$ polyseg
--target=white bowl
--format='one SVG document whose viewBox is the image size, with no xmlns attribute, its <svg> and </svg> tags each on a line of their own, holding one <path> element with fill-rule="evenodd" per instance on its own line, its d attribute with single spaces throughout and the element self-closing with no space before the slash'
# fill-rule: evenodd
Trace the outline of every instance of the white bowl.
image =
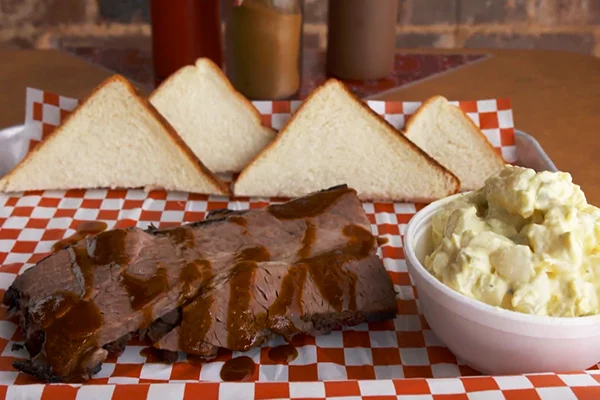
<svg viewBox="0 0 600 400">
<path fill-rule="evenodd" d="M 430 204 L 414 215 L 408 225 L 404 240 L 404 249 L 408 270 L 417 288 L 418 296 L 425 318 L 435 334 L 462 362 L 483 373 L 498 375 L 543 372 L 565 372 L 587 369 L 600 361 L 600 316 L 575 317 L 571 318 L 538 316 L 525 314 L 494 307 L 461 294 L 443 284 L 423 267 L 425 256 L 432 252 L 431 219 L 439 207 L 460 196 L 460 194 Z"/>
</svg>

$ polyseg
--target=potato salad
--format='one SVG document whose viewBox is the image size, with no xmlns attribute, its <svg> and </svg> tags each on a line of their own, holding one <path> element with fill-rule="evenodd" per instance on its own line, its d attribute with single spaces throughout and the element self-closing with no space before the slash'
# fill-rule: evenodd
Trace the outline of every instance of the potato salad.
<svg viewBox="0 0 600 400">
<path fill-rule="evenodd" d="M 465 295 L 494 306 L 529 314 L 563 317 L 594 315 L 600 312 L 599 296 L 600 284 L 600 209 L 588 204 L 584 194 L 578 185 L 573 184 L 570 174 L 562 172 L 536 172 L 530 169 L 507 165 L 499 174 L 489 178 L 481 189 L 460 196 L 440 209 L 433 219 L 432 228 L 434 252 L 426 258 L 425 265 L 429 272 L 447 286 Z"/>
</svg>

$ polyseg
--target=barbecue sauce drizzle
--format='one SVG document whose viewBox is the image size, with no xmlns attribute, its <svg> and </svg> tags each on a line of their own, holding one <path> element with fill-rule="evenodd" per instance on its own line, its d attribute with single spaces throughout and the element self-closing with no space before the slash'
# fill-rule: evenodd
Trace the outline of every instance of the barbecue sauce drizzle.
<svg viewBox="0 0 600 400">
<path fill-rule="evenodd" d="M 303 264 L 297 264 L 290 267 L 285 276 L 283 277 L 278 295 L 272 304 L 269 308 L 268 317 L 269 328 L 275 333 L 279 334 L 287 338 L 298 332 L 298 329 L 288 315 L 288 310 L 296 315 L 301 316 L 303 311 L 301 299 L 302 293 L 306 279 L 307 273 L 307 267 Z"/>
<path fill-rule="evenodd" d="M 223 381 L 242 381 L 249 380 L 252 376 L 256 369 L 256 365 L 253 360 L 249 357 L 245 356 L 241 356 L 229 360 L 224 363 L 220 372 L 220 376 Z"/>
<path fill-rule="evenodd" d="M 351 225 L 344 228 L 344 234 L 350 238 L 349 243 L 342 249 L 334 250 L 301 260 L 297 264 L 303 263 L 307 267 L 312 279 L 322 295 L 336 311 L 341 312 L 344 307 L 344 293 L 348 293 L 349 299 L 346 307 L 352 311 L 356 310 L 356 285 L 357 277 L 343 267 L 344 263 L 356 259 L 365 258 L 376 244 L 375 239 L 371 232 L 357 225 Z M 273 216 L 279 219 L 293 219 L 314 217 L 326 211 L 331 207 L 344 195 L 355 191 L 345 186 L 320 192 L 279 205 L 271 205 L 266 208 Z"/>
<path fill-rule="evenodd" d="M 51 367 L 54 375 L 66 381 L 77 381 L 85 378 L 83 374 L 83 362 L 89 350 L 94 348 L 96 343 L 95 333 L 102 326 L 103 316 L 93 302 L 80 299 L 78 295 L 71 292 L 57 292 L 55 296 L 44 303 L 41 310 L 40 323 L 45 333 L 44 350 L 47 362 Z M 78 354 L 78 357 L 71 358 L 70 354 Z M 81 376 L 77 376 L 78 371 L 82 372 Z"/>
<path fill-rule="evenodd" d="M 58 252 L 66 247 L 70 246 L 83 239 L 89 236 L 97 234 L 106 230 L 107 226 L 106 222 L 98 221 L 82 221 L 77 227 L 75 233 L 68 237 L 56 242 L 52 247 L 52 252 Z"/>
<path fill-rule="evenodd" d="M 389 242 L 388 238 L 377 237 L 376 239 L 377 241 L 378 246 L 381 246 L 387 244 Z"/>
<path fill-rule="evenodd" d="M 316 229 L 315 225 L 311 222 L 307 220 L 307 224 L 302 240 L 302 247 L 298 250 L 297 255 L 298 259 L 304 259 L 310 256 L 310 253 L 313 245 L 316 238 Z"/>
<path fill-rule="evenodd" d="M 139 310 L 150 304 L 155 297 L 169 289 L 169 285 L 166 268 L 159 265 L 155 274 L 147 279 L 142 279 L 133 275 L 128 272 L 123 272 L 122 276 L 124 285 L 130 297 L 132 308 L 136 310 Z"/>
<path fill-rule="evenodd" d="M 180 294 L 181 300 L 188 300 L 193 298 L 199 290 L 195 287 L 195 283 L 201 281 L 200 288 L 206 288 L 213 278 L 210 261 L 201 259 L 198 259 L 191 262 L 189 262 L 181 269 L 179 277 L 180 282 L 182 282 L 183 286 Z"/>
<path fill-rule="evenodd" d="M 278 363 L 288 363 L 296 359 L 298 355 L 298 351 L 293 345 L 289 344 L 285 344 L 275 347 L 271 348 L 268 352 L 269 359 Z"/>
<path fill-rule="evenodd" d="M 246 219 L 240 216 L 237 216 L 236 215 L 229 217 L 228 220 L 240 226 L 245 227 L 247 226 L 248 222 Z"/>
<path fill-rule="evenodd" d="M 307 274 L 307 267 L 303 264 L 295 264 L 290 267 L 282 280 L 280 288 L 274 301 L 269 308 L 268 316 L 269 320 L 269 327 L 272 331 L 286 337 L 290 337 L 299 331 L 287 314 L 288 310 L 296 315 L 301 316 L 303 312 L 301 298 Z M 316 238 L 316 227 L 312 222 L 308 221 L 302 240 L 302 247 L 298 250 L 297 255 L 300 260 L 309 256 L 314 242 Z"/>
<path fill-rule="evenodd" d="M 179 348 L 188 354 L 201 353 L 205 338 L 212 325 L 212 315 L 210 309 L 213 303 L 212 291 L 208 288 L 214 278 L 210 262 L 203 259 L 197 259 L 191 262 L 187 262 L 180 272 L 179 279 L 183 284 L 180 296 L 180 301 L 193 298 L 200 289 L 204 290 L 190 303 L 183 307 L 182 318 L 179 329 Z M 180 249 L 183 254 L 188 249 L 195 247 L 194 231 L 189 227 L 181 226 L 167 231 L 171 239 Z M 194 285 L 199 281 L 201 282 L 197 290 Z"/>
<path fill-rule="evenodd" d="M 356 311 L 356 286 L 357 278 L 355 274 L 345 269 L 344 264 L 350 261 L 367 257 L 377 243 L 371 232 L 357 225 L 349 225 L 343 228 L 343 232 L 349 239 L 348 243 L 341 249 L 337 249 L 327 252 L 299 261 L 306 265 L 313 281 L 323 297 L 337 312 L 341 312 L 345 309 Z M 344 304 L 345 294 L 349 297 L 348 304 Z"/>
<path fill-rule="evenodd" d="M 75 265 L 72 267 L 78 266 L 80 270 L 84 280 L 84 292 L 82 296 L 83 299 L 87 300 L 90 298 L 93 287 L 94 279 L 94 274 L 95 264 L 93 260 L 89 256 L 86 243 L 81 243 L 77 245 L 72 247 L 75 255 Z"/>
<path fill-rule="evenodd" d="M 181 226 L 179 227 L 173 228 L 166 231 L 165 232 L 171 239 L 175 244 L 181 246 L 183 250 L 188 248 L 192 248 L 195 244 L 194 239 L 194 234 L 192 228 L 185 226 Z"/>
<path fill-rule="evenodd" d="M 193 263 L 188 263 L 181 274 L 187 276 L 190 282 L 194 279 L 198 279 L 202 281 L 203 291 L 189 304 L 183 308 L 182 317 L 179 332 L 179 345 L 180 349 L 187 353 L 202 353 L 202 347 L 204 344 L 205 338 L 211 327 L 212 323 L 212 314 L 210 310 L 213 303 L 212 289 L 208 287 L 213 278 L 213 275 L 210 262 L 206 260 L 197 260 Z"/>
<path fill-rule="evenodd" d="M 106 223 L 83 223 L 78 228 L 78 232 L 87 236 L 82 237 L 76 245 L 72 247 L 75 259 L 72 268 L 78 267 L 84 280 L 84 287 L 81 296 L 71 292 L 64 291 L 56 293 L 54 297 L 48 300 L 37 313 L 45 335 L 45 340 L 43 346 L 47 361 L 52 369 L 52 373 L 65 381 L 78 381 L 85 378 L 85 369 L 86 358 L 96 346 L 96 332 L 101 328 L 103 321 L 103 316 L 91 297 L 94 283 L 95 266 L 107 264 L 111 262 L 124 263 L 128 262 L 125 246 L 125 238 L 126 232 L 122 230 L 116 230 L 108 232 L 96 232 L 106 228 Z M 94 233 L 98 233 L 93 240 L 93 255 L 88 254 L 88 241 L 81 240 Z M 65 357 L 69 354 L 77 354 L 77 357 Z"/>
<path fill-rule="evenodd" d="M 240 216 L 235 215 L 230 217 L 229 216 L 228 220 L 233 223 L 240 226 L 242 228 L 242 232 L 243 236 L 248 234 L 247 227 L 246 229 L 248 223 L 247 219 Z"/>
<path fill-rule="evenodd" d="M 143 319 L 141 324 L 140 325 L 141 329 L 146 328 L 150 326 L 154 320 L 154 314 L 152 308 L 153 307 L 145 307 L 143 310 Z"/>
<path fill-rule="evenodd" d="M 178 353 L 158 349 L 153 347 L 145 347 L 139 351 L 139 355 L 146 358 L 146 362 L 150 363 L 154 363 L 171 364 L 177 361 L 178 357 Z"/>
<path fill-rule="evenodd" d="M 234 350 L 240 350 L 244 351 L 251 347 L 254 343 L 256 329 L 252 329 L 256 324 L 253 312 L 249 309 L 251 298 L 251 291 L 258 262 L 270 261 L 270 254 L 264 246 L 257 246 L 244 249 L 236 256 L 236 263 L 230 271 L 230 297 L 228 306 L 227 325 L 227 329 L 228 335 L 227 340 L 228 348 Z"/>
<path fill-rule="evenodd" d="M 144 318 L 143 325 L 150 324 L 153 316 L 151 307 L 147 309 L 145 307 L 157 296 L 167 290 L 169 286 L 167 270 L 164 266 L 158 265 L 155 274 L 147 279 L 142 279 L 126 271 L 122 272 L 122 281 L 124 286 L 130 297 L 131 305 L 133 309 L 137 310 L 144 309 Z M 120 255 L 127 257 L 126 252 L 114 251 L 109 254 L 108 249 L 113 248 L 115 243 L 119 241 L 124 243 L 126 232 L 120 229 L 123 234 L 122 238 L 112 236 L 101 242 L 99 241 L 104 238 L 99 237 L 96 249 L 101 251 L 97 258 L 107 257 L 102 261 L 108 261 L 109 256 L 118 264 L 125 265 L 129 260 Z M 116 233 L 120 230 L 109 233 Z"/>
<path fill-rule="evenodd" d="M 205 282 L 212 278 L 212 274 L 205 276 L 207 271 L 210 271 L 210 262 L 202 259 L 197 259 L 190 262 L 186 262 L 185 266 L 180 270 L 179 281 L 183 284 L 180 296 L 180 300 L 190 299 L 196 295 L 197 290 L 194 286 L 197 281 Z M 166 231 L 168 235 L 176 246 L 178 247 L 182 254 L 187 250 L 193 248 L 195 244 L 195 239 L 193 229 L 187 226 L 182 226 Z"/>
<path fill-rule="evenodd" d="M 123 229 L 117 229 L 111 231 L 99 233 L 94 239 L 95 241 L 95 246 L 93 258 L 96 265 L 105 265 L 113 262 L 118 265 L 125 266 L 130 262 L 126 247 L 126 241 L 127 231 Z"/>
</svg>

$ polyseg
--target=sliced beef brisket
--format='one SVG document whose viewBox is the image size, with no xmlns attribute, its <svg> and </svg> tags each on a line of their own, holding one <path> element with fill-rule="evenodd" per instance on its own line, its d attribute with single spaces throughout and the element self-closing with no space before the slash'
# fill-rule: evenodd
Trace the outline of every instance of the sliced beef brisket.
<svg viewBox="0 0 600 400">
<path fill-rule="evenodd" d="M 206 220 L 166 230 L 116 229 L 79 242 L 46 258 L 17 278 L 5 295 L 4 302 L 19 318 L 32 359 L 15 363 L 16 368 L 46 381 L 78 381 L 88 379 L 99 367 L 109 353 L 122 351 L 130 333 L 138 331 L 153 342 L 157 348 L 168 351 L 180 350 L 206 357 L 214 356 L 218 347 L 241 350 L 260 345 L 273 334 L 280 334 L 289 339 L 296 334 L 326 332 L 337 326 L 393 318 L 396 312 L 396 302 L 392 284 L 380 259 L 375 255 L 378 244 L 370 232 L 370 225 L 354 190 L 341 186 L 278 205 L 242 212 L 223 210 L 211 213 Z"/>
</svg>

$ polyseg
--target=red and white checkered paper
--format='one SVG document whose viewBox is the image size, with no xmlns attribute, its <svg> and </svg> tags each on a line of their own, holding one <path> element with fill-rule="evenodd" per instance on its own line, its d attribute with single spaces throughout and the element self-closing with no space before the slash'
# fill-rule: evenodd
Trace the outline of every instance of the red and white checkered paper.
<svg viewBox="0 0 600 400">
<path fill-rule="evenodd" d="M 72 399 L 182 399 L 205 398 L 242 399 L 261 398 L 430 399 L 575 398 L 593 393 L 600 398 L 600 376 L 597 370 L 561 375 L 552 374 L 504 377 L 485 377 L 461 363 L 435 336 L 424 319 L 404 261 L 402 238 L 406 225 L 420 205 L 401 203 L 363 203 L 374 233 L 389 240 L 379 251 L 398 294 L 399 314 L 395 320 L 346 328 L 319 337 L 303 336 L 293 339 L 300 355 L 288 365 L 275 363 L 267 357 L 269 347 L 282 344 L 282 339 L 275 339 L 266 346 L 246 352 L 259 365 L 250 383 L 220 383 L 219 373 L 224 361 L 239 354 L 223 350 L 216 359 L 201 365 L 187 363 L 185 355 L 172 365 L 156 363 L 140 354 L 145 344 L 131 340 L 122 356 L 108 359 L 95 379 L 81 386 L 59 385 L 35 385 L 31 378 L 14 370 L 11 365 L 14 360 L 27 357 L 25 350 L 12 351 L 12 345 L 23 340 L 15 324 L 7 319 L 5 309 L 0 307 L 0 392 L 9 397 Z M 130 190 L 70 190 L 59 191 L 28 192 L 18 195 L 0 195 L 0 296 L 7 289 L 16 276 L 45 256 L 56 241 L 72 234 L 79 223 L 86 220 L 103 220 L 110 228 L 134 226 L 145 228 L 151 223 L 159 227 L 171 226 L 203 219 L 208 211 L 221 208 L 242 209 L 264 207 L 270 199 L 227 198 L 175 192 Z M 509 162 L 517 162 L 511 106 L 507 100 L 455 102 L 478 124 L 499 153 Z M 75 100 L 32 89 L 27 89 L 26 128 L 22 134 L 30 141 L 30 147 L 44 138 L 78 104 Z M 278 130 L 299 106 L 299 102 L 254 102 L 265 122 Z M 408 117 L 420 103 L 368 101 L 369 106 L 399 129 Z"/>
</svg>

